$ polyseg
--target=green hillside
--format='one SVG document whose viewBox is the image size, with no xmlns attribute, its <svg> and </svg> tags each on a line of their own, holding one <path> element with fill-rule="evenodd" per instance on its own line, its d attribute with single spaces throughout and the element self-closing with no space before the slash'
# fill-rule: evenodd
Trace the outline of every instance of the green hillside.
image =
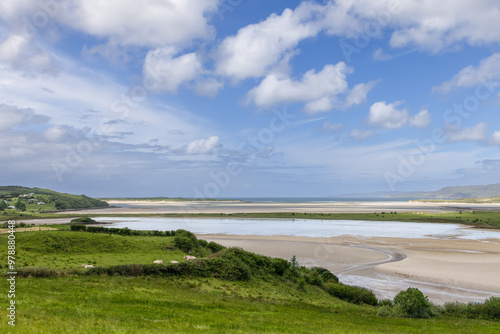
<svg viewBox="0 0 500 334">
<path fill-rule="evenodd" d="M 19 186 L 0 186 L 0 211 L 5 211 L 4 214 L 7 215 L 25 211 L 30 212 L 42 212 L 60 210 L 83 209 L 103 207 L 110 206 L 107 202 L 89 197 L 84 195 L 75 195 L 57 192 L 52 190 L 39 188 L 31 188 Z M 16 208 L 14 209 L 8 209 L 9 206 Z"/>
<path fill-rule="evenodd" d="M 91 233 L 83 231 L 69 231 L 67 226 L 57 226 L 61 231 L 16 233 L 17 260 L 16 299 L 16 328 L 9 326 L 5 320 L 0 323 L 0 333 L 292 333 L 499 333 L 500 321 L 468 319 L 462 309 L 468 305 L 451 307 L 455 314 L 436 308 L 433 319 L 412 319 L 377 316 L 380 310 L 391 303 L 385 302 L 383 307 L 374 305 L 369 297 L 364 304 L 357 296 L 371 296 L 366 290 L 339 284 L 333 275 L 318 269 L 308 269 L 295 262 L 265 257 L 234 248 L 224 249 L 195 238 L 191 233 L 181 230 L 167 233 L 153 232 L 135 232 Z M 498 319 L 500 306 L 486 308 L 492 314 L 483 312 L 485 319 Z M 182 256 L 188 253 L 197 254 L 198 260 L 185 261 Z M 6 293 L 0 295 L 0 305 L 7 305 L 9 301 Z M 7 308 L 1 307 L 0 316 L 7 320 Z M 0 235 L 0 244 L 7 245 L 7 235 Z M 95 268 L 83 269 L 81 263 L 94 264 Z M 155 259 L 163 259 L 164 265 L 151 264 Z M 0 256 L 6 257 L 7 247 L 1 247 Z M 171 260 L 180 262 L 171 265 Z"/>
<path fill-rule="evenodd" d="M 500 196 L 500 183 L 496 184 L 465 186 L 447 187 L 440 189 L 436 191 L 426 192 L 419 192 L 403 193 L 395 195 L 389 196 L 387 197 L 396 198 L 408 198 L 431 199 L 462 199 L 485 198 L 489 198 L 496 197 Z"/>
</svg>

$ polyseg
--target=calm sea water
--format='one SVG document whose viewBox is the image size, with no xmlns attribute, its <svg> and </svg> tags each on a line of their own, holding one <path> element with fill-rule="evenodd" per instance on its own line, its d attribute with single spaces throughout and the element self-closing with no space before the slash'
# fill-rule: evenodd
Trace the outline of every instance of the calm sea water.
<svg viewBox="0 0 500 334">
<path fill-rule="evenodd" d="M 346 202 L 354 203 L 359 202 L 406 202 L 412 199 L 407 198 L 403 199 L 399 198 L 344 198 L 322 197 L 256 197 L 243 197 L 239 198 L 231 198 L 245 202 L 252 203 L 313 203 Z"/>
<path fill-rule="evenodd" d="M 424 223 L 362 221 L 340 220 L 281 219 L 225 219 L 203 218 L 159 218 L 99 217 L 96 221 L 113 223 L 107 227 L 127 228 L 138 230 L 157 230 L 162 231 L 184 229 L 197 234 L 259 235 L 266 236 L 274 236 L 278 235 L 312 237 L 332 237 L 344 235 L 349 235 L 365 237 L 423 238 L 456 239 L 470 239 L 474 240 L 491 239 L 500 239 L 500 231 L 481 230 L 455 224 L 446 224 Z"/>
</svg>

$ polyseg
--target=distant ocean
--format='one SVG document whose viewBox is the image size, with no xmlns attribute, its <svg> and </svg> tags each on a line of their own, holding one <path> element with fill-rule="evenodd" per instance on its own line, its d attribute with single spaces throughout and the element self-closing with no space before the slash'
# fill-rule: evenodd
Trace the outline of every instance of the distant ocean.
<svg viewBox="0 0 500 334">
<path fill-rule="evenodd" d="M 244 197 L 238 198 L 239 197 L 234 197 L 230 198 L 216 198 L 219 200 L 238 200 L 249 203 L 317 203 L 340 202 L 348 202 L 352 203 L 359 202 L 406 202 L 412 199 L 404 198 L 346 198 L 324 197 L 260 197 Z"/>
</svg>

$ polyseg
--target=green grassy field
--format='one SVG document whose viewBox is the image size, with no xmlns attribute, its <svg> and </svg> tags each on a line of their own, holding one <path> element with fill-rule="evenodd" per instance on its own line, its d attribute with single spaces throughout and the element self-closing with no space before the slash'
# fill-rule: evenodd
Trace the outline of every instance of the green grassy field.
<svg viewBox="0 0 500 334">
<path fill-rule="evenodd" d="M 1 317 L 0 333 L 249 333 L 500 333 L 500 322 L 439 317 L 432 319 L 400 319 L 377 317 L 377 307 L 347 303 L 333 297 L 315 285 L 300 286 L 293 282 L 279 277 L 254 275 L 247 281 L 230 281 L 212 277 L 173 276 L 175 277 L 87 275 L 85 269 L 71 270 L 87 262 L 103 267 L 133 263 L 148 264 L 157 259 L 182 261 L 183 252 L 173 248 L 173 237 L 139 236 L 127 236 L 64 231 L 65 226 L 58 226 L 59 231 L 21 232 L 16 234 L 17 266 L 50 267 L 61 271 L 62 275 L 48 278 L 18 277 L 16 284 L 17 321 L 15 330 L 7 324 L 6 307 L 8 301 L 6 293 L 0 294 Z M 0 255 L 6 259 L 7 245 L 7 235 L 0 235 Z M 8 271 L 5 265 L 1 271 Z"/>
<path fill-rule="evenodd" d="M 18 267 L 27 267 L 31 266 L 64 269 L 78 268 L 83 264 L 93 264 L 99 266 L 106 266 L 130 263 L 149 264 L 158 259 L 166 261 L 182 259 L 185 254 L 178 250 L 174 251 L 166 248 L 172 248 L 172 238 L 139 236 L 130 238 L 117 235 L 82 233 L 78 233 L 66 231 L 48 232 L 41 233 L 25 232 L 17 234 L 17 250 L 19 259 Z"/>
<path fill-rule="evenodd" d="M 500 326 L 499 322 L 453 319 L 438 319 L 428 320 L 377 318 L 375 307 L 353 305 L 334 299 L 319 291 L 293 292 L 285 290 L 274 292 L 278 297 L 268 301 L 264 296 L 277 287 L 257 281 L 245 283 L 230 283 L 215 279 L 171 279 L 148 277 L 81 277 L 76 278 L 23 279 L 18 282 L 18 320 L 14 331 L 3 321 L 0 325 L 1 333 L 204 333 L 498 333 Z M 0 299 L 5 306 L 5 296 Z"/>
</svg>

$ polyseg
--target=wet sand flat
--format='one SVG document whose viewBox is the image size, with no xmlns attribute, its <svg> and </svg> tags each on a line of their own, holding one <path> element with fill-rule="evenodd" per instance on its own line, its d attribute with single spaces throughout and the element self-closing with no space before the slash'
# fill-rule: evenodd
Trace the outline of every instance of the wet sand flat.
<svg viewBox="0 0 500 334">
<path fill-rule="evenodd" d="M 113 214 L 167 213 L 229 213 L 250 213 L 261 212 L 265 213 L 278 212 L 313 213 L 369 213 L 386 211 L 409 212 L 422 212 L 437 213 L 446 211 L 461 210 L 493 210 L 500 211 L 500 203 L 484 203 L 480 204 L 458 203 L 432 203 L 391 201 L 369 202 L 343 202 L 287 203 L 255 203 L 234 201 L 188 201 L 184 202 L 166 201 L 138 201 L 116 200 L 107 202 L 116 207 L 92 210 L 92 213 Z M 68 213 L 89 212 L 87 211 L 73 211 Z"/>
</svg>

